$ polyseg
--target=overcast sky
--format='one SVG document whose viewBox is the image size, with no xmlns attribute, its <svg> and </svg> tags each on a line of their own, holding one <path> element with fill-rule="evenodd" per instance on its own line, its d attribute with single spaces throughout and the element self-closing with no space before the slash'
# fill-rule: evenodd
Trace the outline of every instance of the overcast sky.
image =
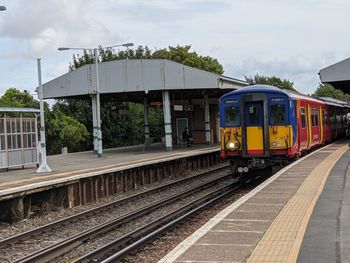
<svg viewBox="0 0 350 263">
<path fill-rule="evenodd" d="M 170 46 L 191 44 L 193 50 L 200 54 L 215 57 L 222 63 L 227 76 L 244 79 L 244 75 L 251 76 L 257 73 L 270 76 L 274 75 L 294 82 L 297 89 L 304 93 L 312 93 L 319 84 L 318 73 L 320 69 L 350 56 L 350 36 L 349 32 L 350 18 L 350 0 L 186 0 L 70 0 L 0 0 L 0 5 L 6 6 L 8 10 L 0 12 L 0 94 L 10 87 L 33 91 L 37 84 L 36 58 L 42 57 L 43 83 L 67 72 L 72 55 L 72 51 L 60 52 L 56 49 L 61 46 L 94 47 L 100 45 L 114 45 L 132 41 L 136 45 L 146 45 L 152 49 Z"/>
</svg>

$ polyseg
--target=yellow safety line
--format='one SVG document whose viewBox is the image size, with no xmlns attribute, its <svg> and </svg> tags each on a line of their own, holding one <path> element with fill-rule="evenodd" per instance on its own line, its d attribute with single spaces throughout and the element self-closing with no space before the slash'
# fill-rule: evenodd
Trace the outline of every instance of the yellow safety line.
<svg viewBox="0 0 350 263">
<path fill-rule="evenodd" d="M 314 197 L 310 203 L 310 204 L 302 220 L 295 239 L 294 240 L 291 250 L 288 257 L 287 262 L 296 262 L 299 254 L 301 245 L 307 228 L 308 223 L 311 217 L 312 213 L 321 194 L 332 169 L 337 162 L 348 149 L 348 146 L 343 146 L 335 152 L 330 155 L 327 159 L 333 157 L 330 161 L 332 161 L 333 162 L 329 165 L 321 182 Z M 328 167 L 325 163 L 324 168 Z"/>
<path fill-rule="evenodd" d="M 331 170 L 335 164 L 348 149 L 348 145 L 344 145 L 331 154 L 323 161 L 314 168 L 294 195 L 288 202 L 277 216 L 255 248 L 247 262 L 296 262 L 306 229 L 313 210 L 326 182 Z"/>
</svg>

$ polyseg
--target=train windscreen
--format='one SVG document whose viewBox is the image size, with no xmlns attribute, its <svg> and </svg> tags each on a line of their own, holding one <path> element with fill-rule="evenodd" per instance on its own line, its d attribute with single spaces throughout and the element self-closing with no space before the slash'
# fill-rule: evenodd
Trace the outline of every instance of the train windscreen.
<svg viewBox="0 0 350 263">
<path fill-rule="evenodd" d="M 270 125 L 277 126 L 282 125 L 286 125 L 286 105 L 284 104 L 276 104 L 270 106 Z"/>
<path fill-rule="evenodd" d="M 225 110 L 225 124 L 224 122 L 225 127 L 239 126 L 240 121 L 239 110 L 238 108 L 233 106 L 234 107 L 226 107 Z"/>
</svg>

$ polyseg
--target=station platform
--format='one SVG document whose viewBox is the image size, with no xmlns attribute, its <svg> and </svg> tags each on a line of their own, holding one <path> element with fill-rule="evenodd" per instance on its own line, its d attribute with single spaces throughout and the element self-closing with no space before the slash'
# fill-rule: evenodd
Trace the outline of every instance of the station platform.
<svg viewBox="0 0 350 263">
<path fill-rule="evenodd" d="M 164 146 L 160 144 L 153 144 L 148 151 L 143 151 L 143 145 L 117 148 L 104 150 L 103 158 L 99 158 L 91 151 L 48 156 L 47 162 L 53 172 L 49 173 L 36 173 L 36 167 L 32 167 L 23 169 L 11 169 L 7 171 L 0 172 L 0 196 L 8 192 L 7 190 L 20 187 L 24 188 L 29 185 L 34 188 L 38 183 L 52 183 L 64 180 L 77 179 L 73 176 L 90 175 L 94 175 L 91 173 L 105 173 L 118 167 L 119 170 L 155 162 L 160 161 L 191 156 L 202 153 L 220 151 L 217 145 L 210 146 L 204 145 L 193 145 L 190 147 L 174 147 L 173 151 L 168 152 L 164 150 Z"/>
<path fill-rule="evenodd" d="M 296 262 L 309 263 L 350 262 L 350 173 L 349 169 L 350 153 L 347 141 L 340 141 L 316 150 L 281 170 L 252 191 L 229 206 L 218 214 L 180 244 L 159 262 L 165 263 L 174 262 L 250 262 Z"/>
</svg>

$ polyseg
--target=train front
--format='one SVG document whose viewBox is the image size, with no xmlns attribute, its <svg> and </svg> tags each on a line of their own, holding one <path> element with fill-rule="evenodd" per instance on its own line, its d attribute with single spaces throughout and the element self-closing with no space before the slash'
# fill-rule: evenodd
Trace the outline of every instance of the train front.
<svg viewBox="0 0 350 263">
<path fill-rule="evenodd" d="M 288 93 L 275 87 L 264 85 L 252 85 L 226 94 L 220 98 L 221 154 L 221 158 L 227 158 L 231 161 L 233 173 L 238 174 L 246 173 L 251 169 L 261 169 L 271 166 L 277 162 L 283 162 L 293 155 L 293 147 L 296 142 L 296 132 L 295 101 L 290 99 Z"/>
</svg>

